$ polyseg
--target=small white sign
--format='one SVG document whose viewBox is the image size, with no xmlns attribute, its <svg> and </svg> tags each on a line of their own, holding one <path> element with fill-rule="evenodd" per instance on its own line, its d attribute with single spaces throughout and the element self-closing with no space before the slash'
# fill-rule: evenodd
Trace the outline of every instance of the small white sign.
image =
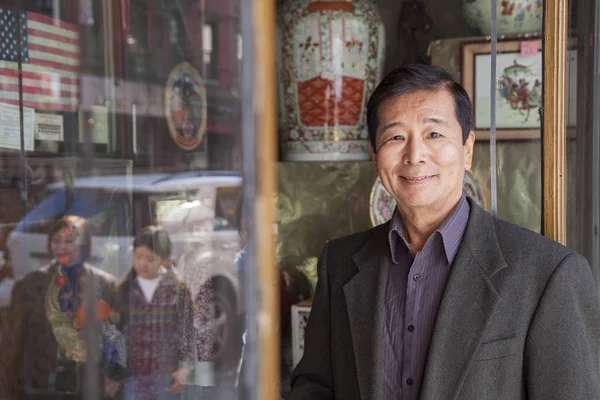
<svg viewBox="0 0 600 400">
<path fill-rule="evenodd" d="M 0 147 L 21 150 L 20 115 L 19 106 L 2 103 L 0 103 Z M 34 151 L 34 131 L 35 111 L 33 108 L 23 107 L 23 115 L 24 121 L 23 125 L 24 143 L 24 150 L 29 151 Z"/>
<path fill-rule="evenodd" d="M 35 118 L 35 140 L 56 141 L 64 141 L 64 129 L 63 116 L 55 114 L 48 114 L 37 112 Z"/>
<path fill-rule="evenodd" d="M 105 106 L 96 105 L 92 107 L 92 119 L 89 121 L 92 125 L 93 139 L 93 143 L 108 144 L 109 140 L 109 117 L 108 108 Z"/>
<path fill-rule="evenodd" d="M 91 139 L 92 143 L 101 144 L 108 144 L 109 138 L 109 120 L 108 107 L 99 105 L 95 105 L 91 107 L 91 115 L 85 123 L 89 127 L 91 134 Z M 79 142 L 85 142 L 84 130 L 80 128 Z"/>
</svg>

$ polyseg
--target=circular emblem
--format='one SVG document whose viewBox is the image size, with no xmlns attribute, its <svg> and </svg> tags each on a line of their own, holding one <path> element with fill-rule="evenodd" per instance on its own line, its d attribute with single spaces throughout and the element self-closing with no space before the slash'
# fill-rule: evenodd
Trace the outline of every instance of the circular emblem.
<svg viewBox="0 0 600 400">
<path fill-rule="evenodd" d="M 373 226 L 379 225 L 388 221 L 391 217 L 396 206 L 396 202 L 383 186 L 379 177 L 378 177 L 373 185 L 370 196 L 370 219 Z M 467 196 L 472 198 L 475 202 L 483 208 L 486 208 L 486 202 L 480 185 L 471 172 L 466 171 L 464 177 L 463 188 Z"/>
<path fill-rule="evenodd" d="M 186 150 L 191 150 L 197 147 L 203 140 L 206 130 L 206 93 L 203 80 L 199 73 L 190 63 L 184 62 L 174 67 L 169 74 L 165 91 L 165 99 L 166 113 L 169 130 L 173 139 L 178 146 Z"/>
</svg>

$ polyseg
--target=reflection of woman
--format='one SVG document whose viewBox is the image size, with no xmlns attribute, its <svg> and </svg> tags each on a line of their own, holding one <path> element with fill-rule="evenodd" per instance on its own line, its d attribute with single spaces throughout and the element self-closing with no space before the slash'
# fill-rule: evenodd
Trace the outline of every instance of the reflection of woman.
<svg viewBox="0 0 600 400">
<path fill-rule="evenodd" d="M 54 258 L 50 264 L 28 274 L 16 283 L 13 291 L 9 319 L 10 326 L 0 351 L 3 358 L 0 367 L 8 369 L 0 373 L 6 380 L 2 386 L 8 390 L 7 398 L 48 399 L 81 399 L 83 388 L 83 369 L 89 349 L 83 338 L 83 330 L 85 326 L 85 314 L 84 293 L 91 284 L 97 300 L 96 307 L 98 318 L 102 320 L 102 345 L 99 349 L 102 371 L 105 377 L 118 374 L 124 361 L 122 341 L 111 322 L 115 283 L 114 277 L 86 263 L 91 251 L 91 236 L 86 220 L 75 216 L 65 216 L 55 226 L 48 236 L 48 249 Z"/>
</svg>

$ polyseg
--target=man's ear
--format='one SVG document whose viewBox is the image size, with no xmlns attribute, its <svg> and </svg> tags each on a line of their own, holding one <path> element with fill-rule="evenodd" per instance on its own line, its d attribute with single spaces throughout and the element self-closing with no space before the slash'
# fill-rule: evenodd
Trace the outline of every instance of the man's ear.
<svg viewBox="0 0 600 400">
<path fill-rule="evenodd" d="M 373 149 L 371 141 L 369 141 L 369 154 L 370 152 L 372 162 L 375 169 L 377 172 L 377 155 Z"/>
<path fill-rule="evenodd" d="M 475 135 L 474 131 L 470 131 L 469 135 L 464 145 L 464 164 L 465 170 L 470 170 L 472 165 L 473 150 L 474 150 Z"/>
</svg>

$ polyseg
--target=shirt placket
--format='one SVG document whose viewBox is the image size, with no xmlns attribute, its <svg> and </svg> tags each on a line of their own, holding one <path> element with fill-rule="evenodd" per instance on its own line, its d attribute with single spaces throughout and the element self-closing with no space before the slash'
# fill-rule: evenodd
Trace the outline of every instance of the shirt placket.
<svg viewBox="0 0 600 400">
<path fill-rule="evenodd" d="M 402 376 L 403 367 L 402 363 L 403 357 L 403 324 L 404 302 L 406 292 L 405 285 L 407 270 L 402 271 L 402 266 L 394 263 L 390 272 L 389 279 L 387 283 L 386 294 L 387 299 L 385 303 L 386 315 L 384 339 L 388 344 L 384 355 L 384 363 L 388 368 L 384 371 L 385 377 L 386 392 L 385 399 L 388 400 L 402 398 L 402 384 L 400 380 Z"/>
<path fill-rule="evenodd" d="M 421 252 L 416 255 L 412 264 L 409 270 L 406 285 L 406 291 L 403 333 L 404 342 L 403 349 L 402 388 L 403 386 L 404 399 L 415 399 L 416 391 L 420 384 L 418 381 L 420 377 L 416 375 L 415 366 L 416 361 L 414 352 L 416 343 L 417 328 L 419 323 L 419 312 L 418 307 L 421 288 L 421 282 L 424 272 L 424 254 Z"/>
</svg>

